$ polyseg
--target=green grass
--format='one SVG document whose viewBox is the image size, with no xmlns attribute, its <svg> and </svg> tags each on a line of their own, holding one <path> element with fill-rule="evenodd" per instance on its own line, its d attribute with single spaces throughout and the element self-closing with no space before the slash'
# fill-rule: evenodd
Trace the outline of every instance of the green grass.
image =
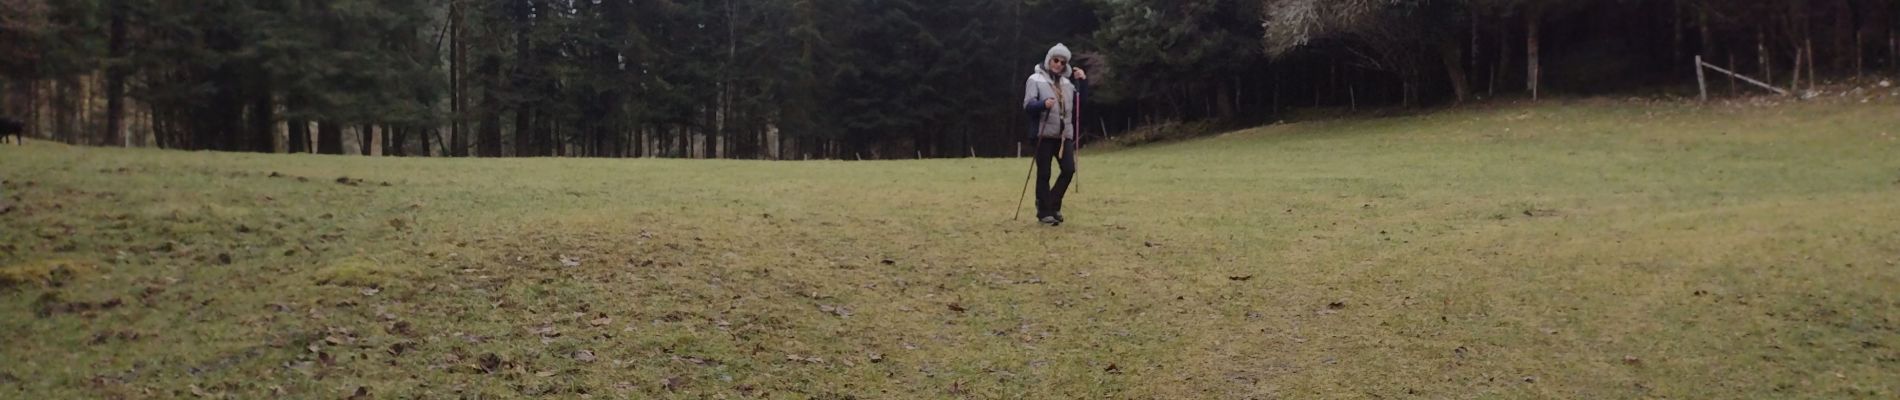
<svg viewBox="0 0 1900 400">
<path fill-rule="evenodd" d="M 409 159 L 91 149 L 42 144 L 0 148 L 0 178 L 6 179 L 0 228 L 0 398 L 346 397 L 360 388 L 379 398 L 1029 398 L 1890 398 L 1900 395 L 1900 117 L 1893 103 L 1742 106 L 1576 101 L 1447 111 L 1419 116 L 1282 124 L 1192 141 L 1082 154 L 1079 186 L 1058 229 L 1010 219 L 1026 162 L 1020 159 L 835 162 Z"/>
</svg>

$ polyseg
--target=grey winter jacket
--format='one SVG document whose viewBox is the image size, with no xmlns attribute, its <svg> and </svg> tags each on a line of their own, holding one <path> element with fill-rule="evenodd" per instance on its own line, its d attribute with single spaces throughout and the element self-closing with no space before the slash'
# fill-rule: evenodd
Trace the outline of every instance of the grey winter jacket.
<svg viewBox="0 0 1900 400">
<path fill-rule="evenodd" d="M 1067 48 L 1059 44 L 1045 57 L 1044 62 L 1034 67 L 1034 71 L 1025 82 L 1024 109 L 1032 121 L 1032 133 L 1036 138 L 1051 139 L 1073 139 L 1077 138 L 1076 125 L 1079 115 L 1079 103 L 1086 98 L 1087 80 L 1070 80 L 1071 69 L 1066 66 L 1060 71 L 1052 71 L 1047 68 L 1049 60 L 1059 57 L 1073 61 Z M 1044 99 L 1057 99 L 1057 107 L 1051 109 L 1044 104 Z M 1058 89 L 1062 96 L 1057 97 Z"/>
</svg>

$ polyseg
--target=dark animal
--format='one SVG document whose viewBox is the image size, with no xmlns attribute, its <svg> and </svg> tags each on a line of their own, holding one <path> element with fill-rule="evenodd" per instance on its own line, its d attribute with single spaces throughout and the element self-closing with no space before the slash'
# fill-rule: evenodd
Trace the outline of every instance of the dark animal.
<svg viewBox="0 0 1900 400">
<path fill-rule="evenodd" d="M 21 121 L 7 117 L 0 117 L 0 143 L 4 143 L 9 136 L 17 144 L 23 144 L 23 139 L 24 125 Z"/>
</svg>

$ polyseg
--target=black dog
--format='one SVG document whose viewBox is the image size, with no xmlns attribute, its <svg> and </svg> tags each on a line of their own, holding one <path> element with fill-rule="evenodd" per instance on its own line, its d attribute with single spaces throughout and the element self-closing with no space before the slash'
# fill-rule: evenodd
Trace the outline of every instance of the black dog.
<svg viewBox="0 0 1900 400">
<path fill-rule="evenodd" d="M 6 137 L 12 137 L 15 144 L 23 144 L 23 137 L 24 125 L 21 121 L 6 117 L 0 117 L 0 143 L 5 143 Z"/>
</svg>

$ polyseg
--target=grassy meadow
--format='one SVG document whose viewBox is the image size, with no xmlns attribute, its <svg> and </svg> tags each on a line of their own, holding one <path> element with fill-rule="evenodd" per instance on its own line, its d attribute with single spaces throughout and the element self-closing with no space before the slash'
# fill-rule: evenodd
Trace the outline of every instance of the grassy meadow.
<svg viewBox="0 0 1900 400">
<path fill-rule="evenodd" d="M 414 159 L 83 148 L 36 142 L 0 150 L 0 398 L 715 398 L 918 399 L 1637 398 L 1893 398 L 1900 395 L 1900 111 L 1892 99 L 1866 103 L 1719 104 L 1580 100 L 1456 109 L 1419 115 L 1284 123 L 1194 140 L 1115 149 L 1084 149 L 1063 227 L 1012 219 L 1026 159 L 788 162 L 638 159 Z"/>
</svg>

